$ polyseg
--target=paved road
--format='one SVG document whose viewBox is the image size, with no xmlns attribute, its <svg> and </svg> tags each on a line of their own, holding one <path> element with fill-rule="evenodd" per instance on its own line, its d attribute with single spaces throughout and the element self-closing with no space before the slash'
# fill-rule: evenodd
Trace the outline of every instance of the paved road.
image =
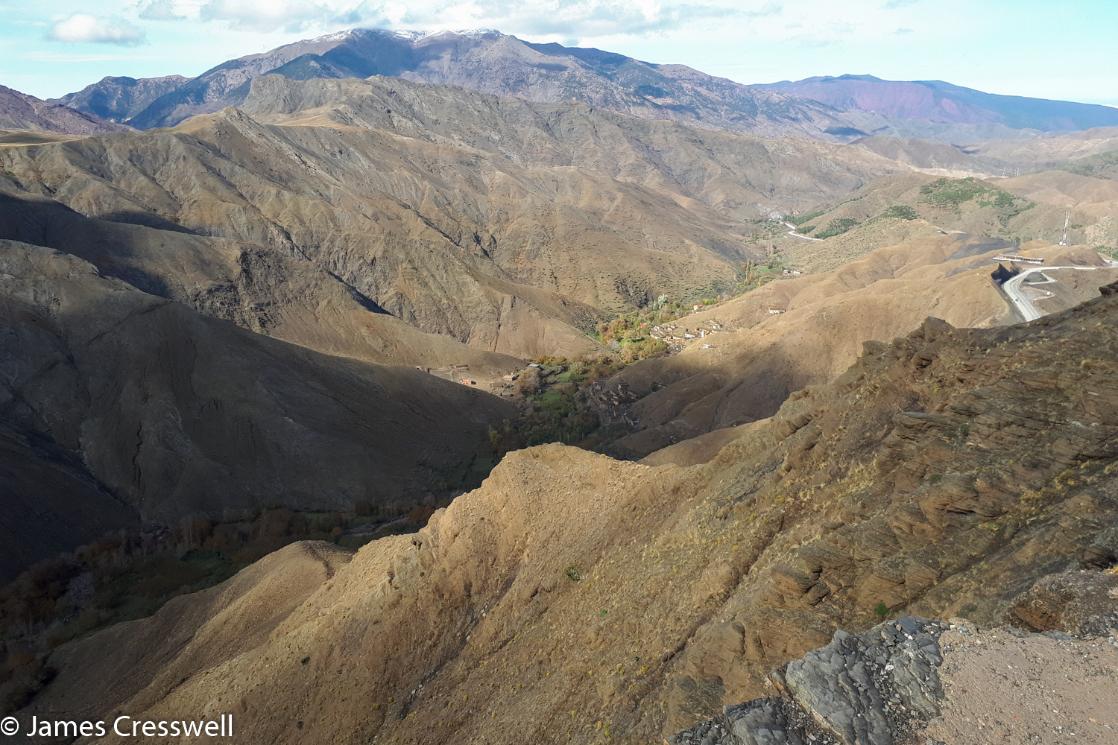
<svg viewBox="0 0 1118 745">
<path fill-rule="evenodd" d="M 823 239 L 816 238 L 801 234 L 796 231 L 796 226 L 789 222 L 783 220 L 783 225 L 788 228 L 788 235 L 797 238 L 810 241 L 820 241 Z"/>
<path fill-rule="evenodd" d="M 1003 283 L 1002 287 L 1011 304 L 1019 313 L 1026 322 L 1038 319 L 1047 313 L 1037 308 L 1033 300 L 1028 297 L 1023 290 L 1022 285 L 1023 281 L 1032 274 L 1060 270 L 1072 270 L 1091 271 L 1099 269 L 1113 269 L 1110 265 L 1101 267 L 1089 266 L 1061 266 L 1037 267 L 1026 269 Z M 1034 283 L 1032 284 L 1043 284 L 1056 281 L 1049 278 L 1046 282 Z"/>
</svg>

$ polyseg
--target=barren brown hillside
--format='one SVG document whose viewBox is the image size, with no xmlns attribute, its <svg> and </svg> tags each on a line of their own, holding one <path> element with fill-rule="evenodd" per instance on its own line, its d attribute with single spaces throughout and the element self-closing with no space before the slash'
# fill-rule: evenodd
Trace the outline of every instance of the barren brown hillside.
<svg viewBox="0 0 1118 745">
<path fill-rule="evenodd" d="M 83 260 L 42 247 L 0 240 L 0 411 L 0 490 L 8 511 L 2 525 L 0 573 L 8 576 L 34 562 L 140 521 L 168 525 L 189 514 L 221 519 L 265 507 L 349 510 L 359 501 L 404 511 L 430 495 L 444 497 L 481 478 L 488 470 L 487 426 L 510 415 L 510 405 L 494 397 L 407 367 L 380 366 L 329 356 L 247 331 L 104 276 Z"/>
<path fill-rule="evenodd" d="M 477 348 L 524 357 L 550 353 L 575 355 L 595 348 L 585 335 L 599 316 L 639 305 L 661 294 L 680 297 L 732 286 L 751 250 L 752 218 L 776 207 L 801 207 L 837 195 L 897 166 L 862 150 L 814 142 L 768 141 L 575 107 L 537 104 L 391 80 L 296 81 L 267 77 L 255 81 L 244 111 L 230 110 L 189 120 L 176 129 L 0 150 L 0 177 L 10 195 L 53 199 L 88 217 L 189 232 L 261 247 L 266 265 L 309 263 L 311 268 L 287 272 L 315 276 L 311 303 L 330 302 L 339 282 L 422 332 L 445 334 Z M 159 275 L 158 259 L 146 271 Z M 148 262 L 137 249 L 134 263 Z"/>
<path fill-rule="evenodd" d="M 770 416 L 793 391 L 833 379 L 854 361 L 866 341 L 891 339 L 908 333 L 930 314 L 960 326 L 979 327 L 1012 323 L 1016 318 L 989 275 L 998 265 L 990 259 L 1007 250 L 1008 243 L 943 233 L 920 221 L 911 221 L 902 241 L 873 251 L 830 272 L 778 280 L 718 306 L 680 319 L 673 334 L 695 336 L 677 356 L 647 360 L 628 368 L 603 384 L 628 403 L 626 410 L 637 431 L 612 444 L 612 452 L 629 457 L 641 457 L 660 448 L 711 431 Z M 1048 257 L 1049 264 L 1103 265 L 1103 261 L 1093 249 L 1030 245 L 1024 253 Z M 1116 278 L 1112 272 L 1098 271 L 1075 280 L 1087 284 L 1088 292 Z M 833 239 L 820 244 L 835 248 Z"/>
<path fill-rule="evenodd" d="M 1039 203 L 1070 212 L 1071 225 L 1069 231 L 1070 238 L 1100 248 L 1113 255 L 1118 255 L 1118 179 L 1057 170 L 1037 173 L 1006 180 L 1001 182 L 1004 187 Z"/>
<path fill-rule="evenodd" d="M 175 600 L 150 619 L 118 626 L 61 647 L 48 661 L 59 673 L 24 712 L 90 716 L 118 710 L 161 719 L 233 712 L 240 737 L 262 742 L 650 742 L 712 715 L 723 705 L 763 695 L 766 671 L 827 641 L 833 628 L 868 628 L 882 609 L 999 620 L 1040 574 L 1076 566 L 1110 565 L 1118 556 L 1112 527 L 1118 511 L 1118 393 L 1112 363 L 1118 353 L 1118 287 L 1096 301 L 1030 324 L 987 330 L 958 330 L 934 319 L 894 344 L 876 344 L 839 380 L 792 397 L 773 418 L 748 429 L 705 465 L 649 467 L 555 445 L 511 453 L 479 489 L 458 499 L 417 534 L 382 539 L 360 549 L 347 564 L 318 544 L 292 545 L 220 587 Z M 298 575 L 297 591 L 279 591 L 277 578 Z"/>
<path fill-rule="evenodd" d="M 168 225 L 141 225 L 88 218 L 53 201 L 35 197 L 17 198 L 0 193 L 0 235 L 14 240 L 60 250 L 90 262 L 103 274 L 120 279 L 145 292 L 180 302 L 204 314 L 235 323 L 243 328 L 325 353 L 384 364 L 437 368 L 464 366 L 467 375 L 484 382 L 521 365 L 518 359 L 465 345 L 445 335 L 426 333 L 392 316 L 324 269 L 257 244 L 191 233 Z"/>
<path fill-rule="evenodd" d="M 1013 162 L 1030 169 L 1050 167 L 1058 163 L 1098 157 L 1118 149 L 1118 127 L 1099 127 L 1082 131 L 1012 139 L 994 139 L 979 143 L 969 149 L 977 155 Z"/>
<path fill-rule="evenodd" d="M 800 231 L 814 237 L 841 236 L 856 225 L 870 225 L 884 217 L 921 217 L 949 232 L 957 230 L 1015 240 L 1061 240 L 1066 216 L 1070 217 L 1069 241 L 1118 250 L 1118 238 L 1114 222 L 1118 142 L 1115 130 L 1106 129 L 1056 136 L 1035 137 L 1022 141 L 995 141 L 961 149 L 926 142 L 877 138 L 861 141 L 857 145 L 911 166 L 918 172 L 888 174 L 833 203 L 799 214 Z M 783 244 L 810 249 L 797 242 L 784 240 Z"/>
<path fill-rule="evenodd" d="M 128 127 L 103 120 L 93 115 L 55 103 L 44 101 L 0 84 L 0 129 L 41 131 L 72 134 L 86 134 L 102 132 L 127 131 Z"/>
<path fill-rule="evenodd" d="M 1012 179 L 984 178 L 963 175 L 939 176 L 922 173 L 909 173 L 882 177 L 830 206 L 801 215 L 801 232 L 814 237 L 842 237 L 855 226 L 872 224 L 880 219 L 899 216 L 909 219 L 920 217 L 947 232 L 957 231 L 1012 240 L 1046 240 L 1053 243 L 1060 241 L 1065 215 L 1066 204 L 1055 205 L 1048 201 L 1033 201 L 1026 191 L 1014 188 Z M 1071 236 L 1073 242 L 1083 242 L 1082 223 L 1093 224 L 1099 220 L 1098 215 L 1076 214 L 1076 229 Z M 1040 173 L 1026 178 L 1041 178 Z"/>
</svg>

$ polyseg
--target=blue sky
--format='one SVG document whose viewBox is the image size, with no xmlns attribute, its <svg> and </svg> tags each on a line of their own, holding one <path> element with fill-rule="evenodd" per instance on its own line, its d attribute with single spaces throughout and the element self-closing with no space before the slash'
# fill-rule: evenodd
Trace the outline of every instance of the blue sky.
<svg viewBox="0 0 1118 745">
<path fill-rule="evenodd" d="M 290 41 L 355 26 L 424 30 L 493 28 L 531 40 L 594 46 L 654 62 L 680 63 L 748 84 L 827 74 L 868 73 L 891 79 L 940 79 L 988 91 L 1118 105 L 1118 80 L 1115 50 L 1118 37 L 1118 0 L 773 0 L 583 0 L 576 2 L 389 0 L 38 0 L 34 3 L 0 0 L 0 83 L 42 97 L 58 96 L 109 75 L 150 76 L 169 74 L 195 75 L 227 59 L 265 50 Z"/>
</svg>

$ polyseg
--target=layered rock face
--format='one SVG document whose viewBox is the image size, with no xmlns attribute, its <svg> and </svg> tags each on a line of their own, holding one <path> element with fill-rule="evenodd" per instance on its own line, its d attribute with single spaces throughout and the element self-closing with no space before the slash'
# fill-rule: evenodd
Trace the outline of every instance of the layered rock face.
<svg viewBox="0 0 1118 745">
<path fill-rule="evenodd" d="M 231 583 L 174 601 L 150 619 L 110 628 L 62 647 L 47 661 L 59 674 L 22 713 L 125 710 L 161 718 L 201 711 L 234 711 L 243 736 L 262 741 L 516 742 L 654 741 L 718 714 L 723 706 L 773 694 L 769 672 L 828 642 L 839 627 L 852 634 L 902 610 L 930 617 L 966 616 L 979 623 L 1001 623 L 1036 580 L 1057 570 L 1094 566 L 1115 547 L 1118 394 L 1112 364 L 1118 355 L 1118 294 L 1027 325 L 991 330 L 959 330 L 931 320 L 905 340 L 872 346 L 839 381 L 794 395 L 774 417 L 744 431 L 705 465 L 649 467 L 554 445 L 509 454 L 479 489 L 457 499 L 417 534 L 379 540 L 307 578 L 306 594 L 279 610 L 264 598 L 287 561 L 301 562 L 314 545 L 290 547 Z M 931 650 L 904 626 L 869 645 L 840 636 L 835 660 L 870 650 L 874 659 Z M 785 677 L 808 692 L 830 661 L 829 652 Z M 878 695 L 934 695 L 923 679 L 894 677 Z M 779 710 L 755 714 L 779 725 Z M 821 692 L 810 705 L 828 704 Z M 876 680 L 867 668 L 861 684 Z"/>
<path fill-rule="evenodd" d="M 1092 635 L 1105 635 L 1118 627 L 1118 571 L 1103 572 L 1090 570 L 1049 575 L 1041 579 L 1015 602 L 1010 612 L 1011 619 L 1017 624 L 1036 631 L 1067 631 L 1081 636 Z M 1088 548 L 1082 559 L 1084 564 L 1099 568 L 1112 567 L 1118 563 L 1118 559 L 1112 555 L 1113 541 L 1104 538 Z"/>
<path fill-rule="evenodd" d="M 893 745 L 922 742 L 967 745 L 1000 741 L 1046 743 L 1081 742 L 1102 744 L 1112 742 L 1118 721 L 1118 624 L 1100 630 L 1101 636 L 1073 637 L 1066 634 L 1033 635 L 1012 629 L 978 629 L 964 622 L 938 622 L 906 617 L 877 626 L 857 636 L 838 631 L 830 644 L 784 666 L 769 676 L 776 695 L 725 708 L 721 717 L 703 722 L 668 739 L 671 745 Z M 1110 597 L 1111 612 L 1118 607 L 1118 598 Z"/>
<path fill-rule="evenodd" d="M 937 672 L 944 659 L 939 640 L 948 626 L 910 617 L 877 626 L 857 636 L 838 631 L 830 644 L 789 663 L 769 678 L 781 695 L 726 708 L 721 718 L 702 723 L 669 739 L 672 745 L 803 745 L 810 742 L 822 745 L 892 745 L 911 735 L 911 727 L 937 715 L 944 692 Z"/>
</svg>

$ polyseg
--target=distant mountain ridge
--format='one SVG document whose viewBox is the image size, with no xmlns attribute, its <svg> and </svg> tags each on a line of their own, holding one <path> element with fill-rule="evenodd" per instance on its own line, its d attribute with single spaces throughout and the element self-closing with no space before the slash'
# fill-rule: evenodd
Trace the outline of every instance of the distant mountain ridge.
<svg viewBox="0 0 1118 745">
<path fill-rule="evenodd" d="M 222 63 L 160 96 L 128 120 L 136 128 L 168 127 L 198 113 L 211 113 L 244 100 L 250 80 L 268 73 L 296 79 L 392 76 L 425 83 L 450 85 L 502 96 L 514 96 L 538 102 L 578 102 L 648 118 L 681 120 L 719 128 L 775 134 L 796 133 L 818 135 L 828 129 L 848 129 L 849 123 L 826 106 L 710 76 L 681 65 L 655 65 L 601 50 L 569 48 L 556 44 L 533 44 L 494 31 L 423 34 L 357 29 L 281 46 L 263 54 L 250 55 Z M 105 112 L 119 118 L 121 112 Z"/>
<path fill-rule="evenodd" d="M 144 129 L 174 125 L 189 117 L 240 104 L 248 94 L 250 81 L 262 75 L 275 74 L 294 79 L 389 76 L 547 103 L 577 102 L 652 119 L 674 119 L 709 127 L 771 135 L 793 134 L 848 139 L 874 134 L 935 138 L 960 143 L 1021 134 L 1021 130 L 1057 132 L 1118 125 L 1118 109 L 1096 105 L 991 94 L 938 81 L 889 81 L 867 75 L 819 77 L 760 85 L 745 85 L 682 65 L 649 63 L 608 51 L 529 42 L 492 30 L 426 33 L 355 29 L 288 44 L 266 52 L 228 60 L 192 79 L 156 78 L 152 79 L 108 78 L 58 100 L 81 111 Z"/>
<path fill-rule="evenodd" d="M 1023 129 L 1051 132 L 1072 131 L 1118 125 L 1118 110 L 1107 106 L 987 93 L 941 81 L 900 81 L 884 80 L 871 75 L 843 75 L 835 77 L 813 77 L 798 81 L 784 81 L 759 87 L 818 102 L 842 112 L 858 112 L 880 115 L 894 122 L 924 121 L 931 124 L 996 125 L 1011 129 Z M 905 134 L 927 134 L 918 131 Z"/>
<path fill-rule="evenodd" d="M 122 268 L 165 277 L 147 288 L 183 287 L 177 297 L 195 297 L 187 285 L 218 292 L 200 306 L 255 328 L 276 329 L 280 314 L 291 321 L 289 340 L 364 358 L 366 354 L 317 324 L 310 340 L 305 326 L 255 289 L 266 275 L 269 287 L 286 288 L 306 268 L 324 288 L 341 281 L 404 324 L 491 352 L 530 358 L 559 351 L 570 357 L 595 348 L 587 333 L 598 320 L 646 303 L 661 294 L 677 297 L 711 294 L 736 283 L 741 262 L 754 256 L 748 245 L 756 216 L 778 210 L 806 209 L 895 170 L 890 161 L 865 151 L 807 139 L 783 143 L 712 129 L 633 117 L 580 105 L 542 104 L 390 78 L 295 80 L 272 74 L 254 79 L 240 108 L 197 117 L 172 130 L 137 132 L 126 138 L 91 138 L 57 147 L 0 149 L 0 190 L 53 199 L 88 217 L 238 241 L 251 266 L 207 261 L 193 286 L 180 270 L 162 259 Z M 264 245 L 278 257 L 256 264 L 254 246 Z M 161 245 L 170 239 L 137 238 L 138 245 Z M 27 234 L 0 232 L 3 236 L 28 241 Z M 339 343 L 323 346 L 320 331 Z M 410 356 L 407 364 L 436 365 Z"/>
<path fill-rule="evenodd" d="M 122 76 L 105 78 L 80 90 L 48 102 L 73 108 L 100 118 L 115 122 L 125 122 L 147 108 L 154 100 L 186 83 L 190 79 L 179 74 L 160 77 L 139 79 Z"/>
<path fill-rule="evenodd" d="M 34 130 L 72 134 L 87 134 L 102 133 L 125 130 L 125 127 L 104 121 L 92 114 L 40 99 L 4 86 L 0 84 L 0 129 Z"/>
</svg>

